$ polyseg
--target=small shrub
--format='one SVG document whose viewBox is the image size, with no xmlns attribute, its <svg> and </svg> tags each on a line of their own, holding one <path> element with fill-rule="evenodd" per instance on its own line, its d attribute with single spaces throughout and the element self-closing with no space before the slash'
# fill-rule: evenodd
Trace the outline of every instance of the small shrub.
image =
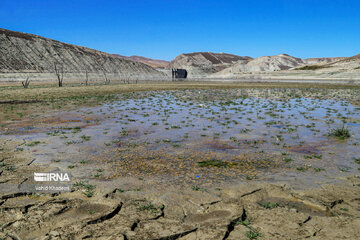
<svg viewBox="0 0 360 240">
<path fill-rule="evenodd" d="M 338 128 L 331 129 L 329 133 L 329 136 L 333 136 L 339 138 L 337 139 L 343 140 L 348 138 L 352 135 L 350 135 L 350 131 L 343 125 L 342 127 Z"/>
</svg>

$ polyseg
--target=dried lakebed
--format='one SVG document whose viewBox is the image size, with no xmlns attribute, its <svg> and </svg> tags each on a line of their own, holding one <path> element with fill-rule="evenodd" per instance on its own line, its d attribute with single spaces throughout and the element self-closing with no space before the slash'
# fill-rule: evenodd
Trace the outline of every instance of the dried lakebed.
<svg viewBox="0 0 360 240">
<path fill-rule="evenodd" d="M 74 179 L 85 180 L 108 180 L 129 175 L 139 177 L 158 177 L 165 181 L 176 181 L 205 183 L 209 181 L 234 181 L 254 179 L 276 181 L 285 181 L 292 184 L 310 185 L 332 181 L 336 178 L 358 173 L 358 166 L 354 160 L 359 156 L 360 124 L 360 108 L 346 101 L 300 97 L 294 98 L 268 97 L 260 91 L 251 96 L 247 91 L 219 91 L 157 92 L 140 93 L 123 95 L 117 100 L 95 107 L 81 108 L 75 111 L 64 112 L 62 111 L 33 120 L 16 122 L 8 125 L 6 130 L 1 132 L 4 139 L 16 139 L 25 141 L 18 149 L 32 152 L 35 159 L 33 164 L 56 168 L 72 173 Z M 342 140 L 329 135 L 330 130 L 343 127 L 349 130 L 351 135 L 349 139 Z M 215 95 L 218 99 L 210 100 Z"/>
<path fill-rule="evenodd" d="M 235 89 L 231 90 L 197 90 L 144 92 L 121 94 L 99 106 L 86 107 L 80 106 L 74 110 L 65 109 L 40 112 L 45 107 L 37 103 L 38 112 L 2 123 L 0 130 L 3 156 L 0 179 L 2 185 L 32 183 L 33 171 L 46 172 L 57 171 L 70 173 L 73 192 L 52 196 L 48 194 L 8 194 L 1 197 L 2 216 L 1 229 L 6 233 L 3 238 L 35 239 L 43 235 L 44 239 L 95 238 L 106 235 L 112 240 L 115 235 L 120 239 L 239 239 L 298 239 L 321 236 L 330 240 L 334 236 L 351 239 L 358 234 L 354 228 L 358 222 L 359 203 L 360 135 L 360 122 L 359 91 L 355 89 Z M 333 128 L 350 134 L 333 136 Z M 284 221 L 294 222 L 293 226 L 282 226 Z M 49 215 L 44 219 L 37 216 L 45 213 Z M 343 224 L 346 233 L 337 228 Z M 311 219 L 312 225 L 305 226 Z M 113 225 L 120 222 L 117 228 Z"/>
</svg>

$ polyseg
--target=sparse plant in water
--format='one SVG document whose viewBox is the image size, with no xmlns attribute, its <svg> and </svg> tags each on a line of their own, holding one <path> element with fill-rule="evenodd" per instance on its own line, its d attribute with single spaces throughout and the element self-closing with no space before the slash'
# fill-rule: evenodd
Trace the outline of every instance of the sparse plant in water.
<svg viewBox="0 0 360 240">
<path fill-rule="evenodd" d="M 307 170 L 307 168 L 303 167 L 297 167 L 296 169 L 299 171 L 303 172 Z"/>
<path fill-rule="evenodd" d="M 82 135 L 81 138 L 82 139 L 85 141 L 89 141 L 91 138 L 91 136 Z"/>
<path fill-rule="evenodd" d="M 26 146 L 31 147 L 35 146 L 41 143 L 40 141 L 33 141 L 33 142 L 26 144 Z"/>
<path fill-rule="evenodd" d="M 349 138 L 350 138 L 351 134 L 350 136 L 350 131 L 343 125 L 342 127 L 331 129 L 329 133 L 329 136 L 333 136 L 339 138 L 337 139 L 343 140 Z"/>
</svg>

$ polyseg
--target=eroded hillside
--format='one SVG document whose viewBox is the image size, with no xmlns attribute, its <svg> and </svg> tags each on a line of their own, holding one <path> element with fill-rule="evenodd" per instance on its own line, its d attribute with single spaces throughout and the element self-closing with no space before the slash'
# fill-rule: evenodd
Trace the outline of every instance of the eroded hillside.
<svg viewBox="0 0 360 240">
<path fill-rule="evenodd" d="M 164 75 L 147 65 L 137 62 L 130 61 L 123 58 L 89 48 L 73 45 L 35 35 L 12 31 L 4 29 L 0 29 L 0 73 L 19 73 L 23 72 L 38 73 L 50 73 L 54 72 L 55 63 L 59 68 L 63 68 L 65 73 L 100 73 L 105 72 L 111 74 L 126 74 L 156 76 L 160 77 Z"/>
</svg>

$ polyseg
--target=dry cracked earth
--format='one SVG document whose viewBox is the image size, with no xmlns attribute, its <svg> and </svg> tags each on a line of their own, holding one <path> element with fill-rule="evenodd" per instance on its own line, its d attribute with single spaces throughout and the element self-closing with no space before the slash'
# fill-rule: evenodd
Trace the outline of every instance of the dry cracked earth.
<svg viewBox="0 0 360 240">
<path fill-rule="evenodd" d="M 58 194 L 32 194 L 24 192 L 0 195 L 0 239 L 138 239 L 161 240 L 182 239 L 323 239 L 357 239 L 360 233 L 360 193 L 358 189 L 360 185 L 360 178 L 355 176 L 344 179 L 339 185 L 324 185 L 320 188 L 297 191 L 284 184 L 271 184 L 260 182 L 247 182 L 242 184 L 227 186 L 187 188 L 189 187 L 162 184 L 149 181 L 140 184 L 129 178 L 122 186 L 132 185 L 132 189 L 111 188 L 110 186 L 98 187 L 91 198 L 85 196 L 86 189 L 73 188 L 71 192 Z M 15 183 L 28 172 L 34 171 L 34 167 L 24 158 L 16 157 L 9 142 L 2 144 L 1 163 L 6 160 L 19 170 L 14 172 L 2 170 L 0 180 L 8 179 L 8 183 Z"/>
<path fill-rule="evenodd" d="M 212 192 L 185 192 L 179 195 L 174 189 L 161 194 L 128 194 L 114 191 L 104 196 L 100 196 L 90 201 L 76 192 L 67 195 L 51 196 L 40 196 L 36 197 L 23 194 L 6 195 L 2 196 L 1 216 L 2 232 L 0 236 L 4 239 L 156 239 L 333 239 L 358 239 L 360 222 L 358 212 L 359 194 L 349 188 L 330 186 L 323 189 L 304 193 L 296 193 L 283 186 L 257 184 L 249 186 L 245 185 L 229 189 L 225 188 L 216 194 Z"/>
</svg>

